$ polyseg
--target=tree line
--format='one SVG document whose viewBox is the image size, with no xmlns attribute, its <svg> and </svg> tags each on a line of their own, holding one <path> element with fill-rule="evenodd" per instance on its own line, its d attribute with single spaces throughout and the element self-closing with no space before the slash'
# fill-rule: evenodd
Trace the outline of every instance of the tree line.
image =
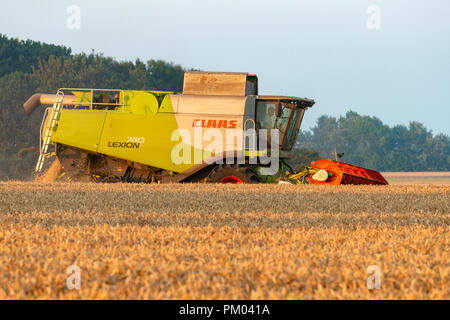
<svg viewBox="0 0 450 320">
<path fill-rule="evenodd" d="M 321 158 L 335 158 L 335 153 L 343 154 L 341 161 L 380 171 L 450 171 L 450 139 L 448 135 L 442 134 L 433 135 L 423 124 L 413 121 L 408 126 L 400 125 L 389 127 L 376 117 L 364 116 L 350 110 L 345 115 L 338 118 L 324 115 L 318 119 L 315 126 L 309 131 L 301 131 L 297 141 L 297 150 L 316 150 Z"/>
<path fill-rule="evenodd" d="M 146 62 L 137 59 L 133 62 L 129 61 L 119 61 L 93 52 L 89 54 L 72 54 L 71 49 L 61 46 L 50 45 L 30 40 L 24 41 L 9 38 L 0 34 L 0 180 L 26 180 L 32 178 L 32 171 L 38 156 L 37 152 L 31 153 L 24 153 L 19 159 L 18 152 L 24 148 L 35 147 L 39 145 L 39 129 L 45 108 L 39 108 L 30 116 L 26 115 L 22 106 L 25 101 L 35 92 L 54 93 L 61 87 L 141 89 L 182 92 L 183 80 L 185 70 L 180 66 L 160 60 L 150 60 Z"/>
</svg>

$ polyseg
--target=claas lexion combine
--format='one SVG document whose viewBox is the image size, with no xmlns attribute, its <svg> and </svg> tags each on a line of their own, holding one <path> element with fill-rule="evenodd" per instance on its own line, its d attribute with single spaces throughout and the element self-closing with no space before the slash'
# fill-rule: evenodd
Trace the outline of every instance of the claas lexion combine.
<svg viewBox="0 0 450 320">
<path fill-rule="evenodd" d="M 380 173 L 329 159 L 317 160 L 300 172 L 294 172 L 285 160 L 293 156 L 293 150 L 305 111 L 314 105 L 314 100 L 295 97 L 258 95 L 258 81 L 256 75 L 244 73 L 185 72 L 183 93 L 139 90 L 61 88 L 54 94 L 35 94 L 23 105 L 28 115 L 42 105 L 48 105 L 41 123 L 39 157 L 35 171 L 41 175 L 46 159 L 56 157 L 55 162 L 59 163 L 58 179 L 85 181 L 112 182 L 116 181 L 165 183 L 184 182 L 247 183 L 366 184 L 388 184 Z"/>
</svg>

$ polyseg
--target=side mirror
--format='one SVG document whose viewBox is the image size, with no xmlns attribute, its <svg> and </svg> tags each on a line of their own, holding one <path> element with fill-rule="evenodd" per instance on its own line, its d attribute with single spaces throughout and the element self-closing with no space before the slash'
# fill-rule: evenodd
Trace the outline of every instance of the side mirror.
<svg viewBox="0 0 450 320">
<path fill-rule="evenodd" d="M 276 105 L 276 117 L 281 117 L 282 113 L 282 106 L 280 102 L 279 101 Z"/>
</svg>

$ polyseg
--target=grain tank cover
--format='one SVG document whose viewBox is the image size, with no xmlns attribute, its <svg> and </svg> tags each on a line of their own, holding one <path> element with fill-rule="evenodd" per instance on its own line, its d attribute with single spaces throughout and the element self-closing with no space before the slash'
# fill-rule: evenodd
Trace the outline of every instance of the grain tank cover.
<svg viewBox="0 0 450 320">
<path fill-rule="evenodd" d="M 237 96 L 258 95 L 258 90 L 257 77 L 258 76 L 246 73 L 222 72 L 201 72 L 191 71 L 185 73 L 184 77 L 183 94 L 194 95 L 209 95 L 232 96 Z"/>
</svg>

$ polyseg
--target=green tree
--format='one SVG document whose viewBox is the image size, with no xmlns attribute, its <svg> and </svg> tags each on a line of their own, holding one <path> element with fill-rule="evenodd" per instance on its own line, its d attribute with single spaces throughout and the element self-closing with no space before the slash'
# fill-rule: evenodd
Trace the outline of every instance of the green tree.
<svg viewBox="0 0 450 320">
<path fill-rule="evenodd" d="M 312 161 L 320 159 L 320 155 L 318 151 L 309 149 L 307 148 L 297 148 L 294 150 L 294 154 L 293 156 L 289 161 L 289 162 L 294 170 L 295 171 L 299 171 L 304 169 L 305 167 L 310 165 Z"/>
<path fill-rule="evenodd" d="M 71 57 L 71 49 L 61 46 L 46 44 L 30 40 L 22 41 L 15 39 L 9 38 L 4 35 L 0 34 L 0 77 L 13 72 L 20 71 L 26 73 L 32 72 L 31 71 L 32 66 L 37 66 L 38 58 L 46 60 L 51 55 L 63 57 Z"/>
<path fill-rule="evenodd" d="M 376 117 L 363 116 L 351 111 L 344 116 L 337 119 L 333 117 L 325 116 L 320 117 L 310 133 L 302 133 L 299 137 L 298 146 L 320 151 L 321 157 L 327 158 L 331 157 L 335 147 L 337 152 L 345 154 L 342 161 L 369 168 L 382 171 L 450 171 L 450 139 L 447 135 L 441 134 L 435 136 L 421 124 L 417 122 L 411 122 L 408 127 L 399 125 L 391 128 L 383 123 Z"/>
</svg>

